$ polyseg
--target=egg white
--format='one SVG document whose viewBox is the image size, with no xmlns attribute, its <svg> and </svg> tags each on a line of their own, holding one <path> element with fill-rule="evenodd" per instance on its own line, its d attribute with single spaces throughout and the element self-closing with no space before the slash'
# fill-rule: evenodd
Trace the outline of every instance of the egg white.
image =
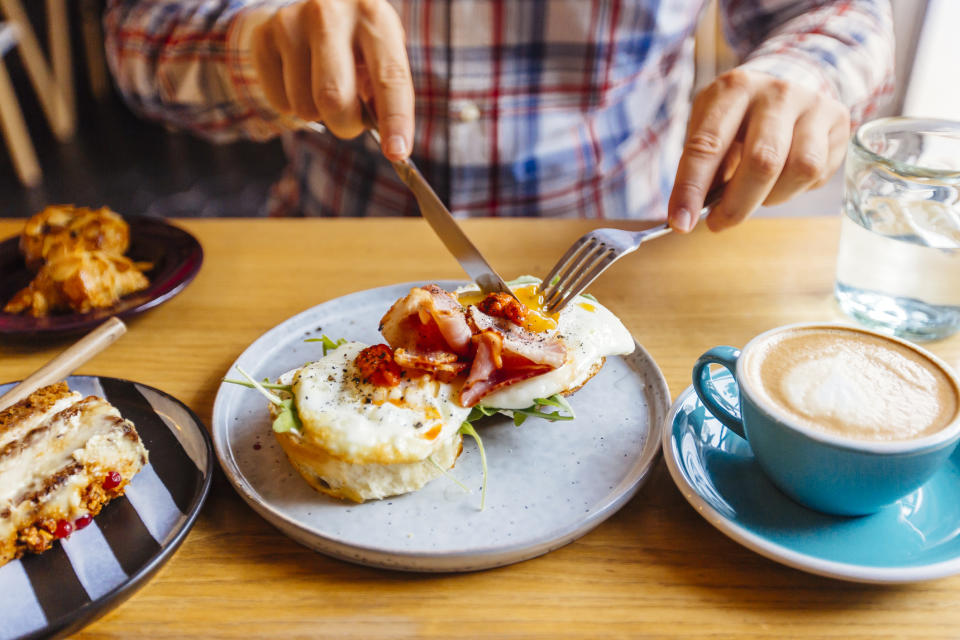
<svg viewBox="0 0 960 640">
<path fill-rule="evenodd" d="M 340 460 L 355 464 L 389 464 L 413 462 L 424 460 L 454 438 L 470 410 L 459 406 L 456 400 L 458 389 L 427 376 L 403 380 L 396 387 L 386 388 L 363 382 L 354 361 L 357 355 L 366 345 L 350 341 L 325 356 L 299 369 L 293 376 L 293 388 L 298 413 L 303 425 L 299 438 L 306 444 L 314 444 Z"/>
</svg>

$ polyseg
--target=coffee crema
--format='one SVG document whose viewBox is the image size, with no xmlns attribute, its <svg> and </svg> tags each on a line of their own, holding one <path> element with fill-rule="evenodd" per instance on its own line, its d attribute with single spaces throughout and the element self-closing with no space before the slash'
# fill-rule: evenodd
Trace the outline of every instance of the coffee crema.
<svg viewBox="0 0 960 640">
<path fill-rule="evenodd" d="M 909 440 L 929 436 L 948 426 L 957 416 L 960 392 L 953 381 L 939 365 L 920 353 L 897 342 L 852 329 L 808 327 L 781 331 L 751 345 L 745 357 L 743 372 L 756 400 L 786 414 L 796 423 L 821 432 L 860 440 L 881 441 Z"/>
</svg>

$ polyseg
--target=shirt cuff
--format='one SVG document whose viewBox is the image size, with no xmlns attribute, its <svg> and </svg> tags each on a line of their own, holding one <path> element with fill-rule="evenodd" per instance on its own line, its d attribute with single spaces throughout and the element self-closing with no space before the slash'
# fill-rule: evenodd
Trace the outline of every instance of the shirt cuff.
<svg viewBox="0 0 960 640">
<path fill-rule="evenodd" d="M 750 57 L 739 66 L 748 70 L 763 72 L 784 80 L 797 83 L 809 89 L 829 96 L 842 102 L 841 96 L 833 82 L 823 73 L 822 66 L 809 60 L 800 53 L 794 53 L 787 50 L 780 53 L 772 54 L 762 54 L 754 57 Z"/>
<path fill-rule="evenodd" d="M 256 28 L 268 19 L 281 7 L 289 4 L 289 0 L 266 0 L 247 6 L 236 14 L 227 32 L 226 45 L 226 61 L 227 71 L 236 102 L 247 112 L 244 127 L 248 135 L 255 140 L 263 140 L 274 137 L 288 130 L 299 128 L 299 120 L 276 111 L 270 104 L 262 90 L 250 53 L 251 49 L 250 45 Z"/>
</svg>

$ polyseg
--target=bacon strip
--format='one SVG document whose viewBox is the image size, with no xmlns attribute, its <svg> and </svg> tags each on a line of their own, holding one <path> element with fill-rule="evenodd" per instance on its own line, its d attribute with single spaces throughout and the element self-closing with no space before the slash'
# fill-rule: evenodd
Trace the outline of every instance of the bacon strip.
<svg viewBox="0 0 960 640">
<path fill-rule="evenodd" d="M 416 354 L 427 354 L 437 352 L 451 352 L 460 356 L 468 355 L 473 333 L 465 318 L 464 311 L 455 296 L 433 284 L 412 289 L 409 295 L 397 301 L 381 319 L 380 330 L 389 345 L 395 349 L 399 347 Z"/>
<path fill-rule="evenodd" d="M 506 319 L 492 316 L 484 313 L 476 307 L 468 307 L 468 319 L 475 328 L 477 333 L 492 330 L 497 332 L 503 339 L 503 349 L 526 359 L 533 363 L 547 365 L 551 368 L 559 368 L 566 360 L 566 349 L 561 340 L 555 336 L 548 336 L 532 332 Z"/>
<path fill-rule="evenodd" d="M 467 378 L 460 392 L 460 405 L 471 407 L 493 391 L 547 372 L 562 366 L 566 360 L 566 349 L 560 337 L 532 332 L 510 320 L 513 313 L 503 313 L 504 317 L 489 315 L 473 305 L 464 310 L 454 295 L 434 285 L 412 289 L 409 295 L 397 301 L 381 320 L 380 329 L 387 342 L 394 351 L 394 361 L 402 367 L 429 371 L 446 382 L 470 367 Z M 498 311 L 502 306 L 488 309 Z"/>
<path fill-rule="evenodd" d="M 405 368 L 421 370 L 431 372 L 436 377 L 444 381 L 449 381 L 468 367 L 468 363 L 459 361 L 455 354 L 447 352 L 411 353 L 402 348 L 396 348 L 393 357 L 396 363 Z"/>
<path fill-rule="evenodd" d="M 504 350 L 504 339 L 495 330 L 485 330 L 474 337 L 477 348 L 469 375 L 461 390 L 459 399 L 462 406 L 471 407 L 478 403 L 482 398 L 496 390 L 550 371 L 556 367 L 535 363 L 523 357 Z"/>
</svg>

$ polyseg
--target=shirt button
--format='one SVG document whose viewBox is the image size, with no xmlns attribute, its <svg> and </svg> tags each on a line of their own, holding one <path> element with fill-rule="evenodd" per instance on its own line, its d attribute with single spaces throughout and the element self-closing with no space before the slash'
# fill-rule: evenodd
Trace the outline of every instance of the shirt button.
<svg viewBox="0 0 960 640">
<path fill-rule="evenodd" d="M 472 102 L 468 102 L 461 107 L 458 114 L 459 120 L 464 123 L 470 123 L 475 122 L 479 119 L 481 114 L 480 110 L 476 104 Z"/>
</svg>

